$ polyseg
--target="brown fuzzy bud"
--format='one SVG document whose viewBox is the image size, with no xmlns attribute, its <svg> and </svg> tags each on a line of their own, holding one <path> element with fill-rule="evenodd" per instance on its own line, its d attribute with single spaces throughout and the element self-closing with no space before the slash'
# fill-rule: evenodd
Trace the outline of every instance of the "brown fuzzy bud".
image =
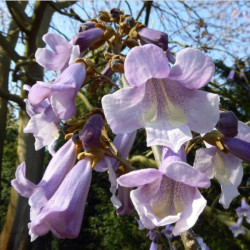
<svg viewBox="0 0 250 250">
<path fill-rule="evenodd" d="M 98 14 L 98 19 L 105 22 L 110 22 L 110 17 L 108 12 L 104 11 L 100 11 Z"/>
</svg>

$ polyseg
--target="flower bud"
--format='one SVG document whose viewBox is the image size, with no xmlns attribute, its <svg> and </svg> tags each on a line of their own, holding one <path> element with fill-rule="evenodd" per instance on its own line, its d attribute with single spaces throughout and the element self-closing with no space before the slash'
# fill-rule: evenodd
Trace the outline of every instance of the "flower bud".
<svg viewBox="0 0 250 250">
<path fill-rule="evenodd" d="M 120 9 L 118 8 L 112 8 L 110 11 L 110 15 L 113 19 L 118 20 L 119 20 L 121 13 Z"/>
<path fill-rule="evenodd" d="M 108 12 L 104 11 L 100 11 L 98 14 L 98 19 L 105 22 L 110 22 L 110 17 Z"/>
<path fill-rule="evenodd" d="M 83 23 L 78 26 L 78 31 L 79 33 L 87 30 L 95 28 L 96 23 L 94 22 L 90 22 L 88 23 Z"/>
<path fill-rule="evenodd" d="M 226 112 L 221 112 L 220 114 L 220 118 L 216 126 L 216 129 L 221 132 L 224 136 L 228 138 L 235 137 L 238 133 L 238 120 L 234 113 L 230 111 Z"/>
<path fill-rule="evenodd" d="M 94 147 L 100 147 L 101 145 L 101 141 L 100 141 L 102 130 L 104 123 L 103 116 L 99 114 L 94 114 L 96 115 L 91 116 L 88 120 L 84 126 L 83 130 L 79 132 L 79 137 L 82 142 L 83 146 L 84 149 L 87 150 Z"/>
<path fill-rule="evenodd" d="M 73 44 L 75 45 L 79 45 L 80 49 L 81 53 L 82 52 L 89 48 L 93 45 L 101 40 L 102 40 L 104 34 L 104 30 L 100 28 L 93 28 L 79 33 L 74 36 L 73 40 Z"/>
<path fill-rule="evenodd" d="M 126 19 L 123 20 L 123 25 L 124 23 L 127 27 L 131 28 L 135 26 L 135 21 L 133 17 L 132 16 L 128 16 L 124 18 Z"/>
<path fill-rule="evenodd" d="M 126 15 L 121 18 L 122 20 L 120 22 L 120 26 L 122 29 L 124 33 L 129 34 L 130 31 L 135 25 L 136 24 L 134 18 L 132 16 Z"/>
<path fill-rule="evenodd" d="M 223 140 L 223 144 L 228 151 L 234 155 L 238 157 L 247 163 L 250 163 L 250 143 L 239 139 L 237 138 L 226 138 Z"/>
<path fill-rule="evenodd" d="M 147 28 L 143 28 L 138 31 L 138 35 L 139 39 L 142 44 L 142 45 L 152 43 L 150 44 L 154 44 L 160 47 L 164 50 L 167 50 L 168 48 L 168 36 L 166 33 L 152 29 Z"/>
</svg>

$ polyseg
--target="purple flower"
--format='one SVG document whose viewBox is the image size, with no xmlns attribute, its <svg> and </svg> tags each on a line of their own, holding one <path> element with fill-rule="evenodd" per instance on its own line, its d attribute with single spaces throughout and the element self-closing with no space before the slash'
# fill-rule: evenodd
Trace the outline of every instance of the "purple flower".
<svg viewBox="0 0 250 250">
<path fill-rule="evenodd" d="M 233 81 L 234 80 L 235 72 L 234 70 L 231 70 L 227 78 L 229 81 Z"/>
<path fill-rule="evenodd" d="M 79 45 L 80 48 L 80 52 L 84 52 L 85 50 L 93 45 L 98 42 L 102 40 L 104 34 L 104 30 L 100 28 L 92 28 L 87 30 L 86 30 L 75 35 L 73 39 L 73 44 L 75 45 Z"/>
<path fill-rule="evenodd" d="M 79 134 L 79 138 L 82 142 L 82 143 L 84 150 L 87 150 L 94 147 L 100 147 L 101 145 L 101 138 L 102 130 L 104 125 L 104 121 L 103 116 L 99 114 L 95 114 L 89 118 L 85 124 L 83 129 L 81 130 Z"/>
<path fill-rule="evenodd" d="M 75 164 L 77 151 L 76 152 L 75 144 L 70 139 L 57 151 L 51 160 L 45 172 L 41 181 L 37 185 L 28 180 L 25 176 L 26 168 L 25 162 L 19 165 L 16 171 L 15 176 L 16 177 L 11 183 L 17 192 L 22 196 L 29 198 L 29 203 L 31 207 L 31 216 L 34 216 L 39 213 L 40 209 L 51 197 L 55 192 L 60 185 L 67 174 Z"/>
<path fill-rule="evenodd" d="M 243 168 L 241 163 L 242 161 L 239 157 L 239 153 L 242 156 L 247 156 L 246 152 L 249 152 L 249 148 L 250 136 L 250 128 L 245 124 L 241 122 L 238 122 L 238 134 L 236 138 L 227 138 L 222 141 L 228 149 L 229 144 L 228 140 L 230 140 L 231 145 L 230 146 L 231 150 L 227 153 L 225 153 L 216 148 L 210 145 L 206 144 L 207 148 L 202 148 L 197 150 L 195 160 L 194 167 L 208 176 L 210 179 L 214 177 L 218 180 L 221 186 L 222 191 L 221 196 L 219 201 L 223 206 L 224 208 L 228 208 L 232 200 L 239 195 L 238 189 L 236 188 L 240 185 L 243 175 Z M 242 146 L 244 147 L 236 148 L 236 146 Z M 241 148 L 242 152 L 238 152 Z M 238 154 L 234 154 L 237 150 Z M 246 144 L 246 149 L 244 146 Z"/>
<path fill-rule="evenodd" d="M 229 152 L 238 157 L 247 163 L 250 163 L 250 143 L 246 141 L 236 138 L 226 138 L 222 140 L 225 147 Z"/>
<path fill-rule="evenodd" d="M 156 30 L 147 28 L 143 28 L 138 31 L 138 36 L 140 41 L 142 45 L 149 44 L 154 44 L 160 47 L 164 50 L 167 50 L 168 48 L 168 36 L 166 33 Z"/>
<path fill-rule="evenodd" d="M 173 226 L 169 225 L 165 225 L 167 226 L 162 230 L 161 231 L 162 235 L 163 233 L 167 239 L 171 240 L 173 237 L 173 232 L 172 234 Z"/>
<path fill-rule="evenodd" d="M 177 154 L 164 146 L 162 156 L 162 163 L 159 170 L 153 169 L 145 169 L 131 172 L 120 177 L 117 180 L 120 185 L 127 187 L 139 187 L 131 192 L 131 199 L 137 211 L 144 226 L 149 229 L 153 229 L 154 227 L 167 225 L 172 223 L 176 223 L 173 232 L 174 235 L 178 235 L 192 227 L 195 223 L 198 217 L 206 205 L 206 201 L 200 193 L 197 187 L 202 187 L 207 188 L 211 185 L 209 179 L 203 174 L 193 168 L 185 162 L 183 148 Z"/>
<path fill-rule="evenodd" d="M 158 248 L 158 246 L 156 242 L 152 241 L 150 245 L 150 249 L 148 250 L 157 250 Z"/>
<path fill-rule="evenodd" d="M 118 184 L 117 183 L 117 173 L 114 171 L 117 171 L 119 167 L 120 163 L 116 160 L 112 158 L 105 156 L 105 159 L 97 164 L 97 171 L 101 171 L 105 170 L 105 166 L 106 166 L 106 170 L 109 170 L 109 178 L 111 185 L 110 192 L 111 190 L 112 195 L 111 200 L 112 204 L 116 207 L 117 211 L 117 215 L 121 216 L 122 215 L 126 215 L 130 214 L 134 212 L 134 206 L 131 200 L 130 195 L 132 188 L 124 187 Z M 125 160 L 128 156 L 131 149 L 135 140 L 136 135 L 136 131 L 132 133 L 128 134 L 118 134 L 115 138 L 113 143 L 118 151 L 118 155 Z M 118 190 L 118 196 L 115 195 L 117 188 Z M 107 164 L 103 164 L 103 162 L 104 161 Z"/>
<path fill-rule="evenodd" d="M 116 212 L 118 216 L 124 215 L 128 215 L 133 213 L 135 210 L 135 209 L 130 197 L 130 194 L 132 190 L 132 188 L 129 188 L 118 185 L 118 197 L 117 197 L 120 202 L 121 202 L 121 206 L 117 208 L 117 210 Z"/>
<path fill-rule="evenodd" d="M 203 238 L 201 237 L 197 237 L 197 240 L 201 248 L 201 250 L 210 250 L 210 249 L 203 240 Z"/>
<path fill-rule="evenodd" d="M 75 105 L 74 101 L 78 91 L 81 87 L 84 81 L 86 74 L 85 67 L 83 63 L 75 63 L 62 72 L 56 80 L 52 83 L 47 83 L 38 81 L 36 84 L 31 87 L 28 97 L 29 101 L 32 106 L 36 106 L 40 104 L 44 99 L 48 98 L 52 109 L 58 118 L 64 120 L 71 118 L 75 113 Z"/>
<path fill-rule="evenodd" d="M 38 150 L 47 145 L 52 145 L 55 140 L 59 137 L 59 133 L 60 119 L 56 117 L 47 99 L 43 100 L 41 103 L 36 106 L 32 106 L 27 98 L 26 100 L 25 98 L 26 107 L 26 111 L 30 117 L 30 119 L 23 131 L 25 133 L 31 133 L 34 135 L 35 139 L 35 149 Z"/>
<path fill-rule="evenodd" d="M 88 23 L 83 23 L 78 26 L 78 31 L 79 33 L 90 29 L 95 28 L 96 23 L 94 22 L 90 22 Z"/>
<path fill-rule="evenodd" d="M 40 192 L 43 192 L 48 199 L 51 197 L 62 181 L 65 176 L 74 165 L 76 160 L 76 153 L 75 144 L 70 139 L 58 150 L 51 160 L 45 172 L 41 181 L 36 185 L 28 180 L 27 180 L 25 176 L 26 168 L 25 162 L 19 165 L 16 171 L 16 179 L 12 180 L 11 184 L 16 190 L 19 194 L 27 198 L 31 197 L 33 193 L 38 191 L 39 189 L 44 190 Z"/>
<path fill-rule="evenodd" d="M 237 136 L 238 132 L 238 120 L 234 113 L 230 111 L 226 111 L 228 112 L 221 112 L 220 114 L 220 118 L 215 127 L 218 131 L 220 131 L 224 136 L 229 138 Z"/>
<path fill-rule="evenodd" d="M 157 244 L 159 236 L 160 235 L 156 232 L 152 230 L 150 230 L 147 235 L 152 242 L 151 241 L 150 249 L 148 250 L 157 250 L 158 248 Z"/>
<path fill-rule="evenodd" d="M 240 234 L 245 234 L 245 230 L 240 226 L 242 226 L 243 218 L 241 217 L 237 220 L 237 224 L 235 225 L 231 225 L 229 228 L 232 232 L 234 236 L 235 237 L 236 237 Z"/>
<path fill-rule="evenodd" d="M 241 202 L 241 206 L 236 209 L 236 210 L 238 217 L 242 217 L 245 216 L 248 223 L 250 224 L 250 206 L 247 204 L 245 199 L 242 199 Z"/>
<path fill-rule="evenodd" d="M 131 87 L 122 89 L 112 94 L 102 97 L 102 103 L 105 116 L 112 130 L 115 134 L 122 133 L 129 133 L 137 129 L 145 127 L 147 132 L 147 146 L 164 145 L 169 147 L 177 153 L 182 144 L 191 139 L 191 130 L 199 133 L 203 133 L 212 130 L 216 124 L 219 118 L 219 99 L 218 95 L 204 92 L 197 89 L 206 85 L 211 78 L 214 72 L 214 65 L 211 59 L 198 50 L 190 48 L 184 49 L 177 54 L 176 62 L 172 68 L 169 68 L 167 58 L 162 49 L 154 45 L 146 45 L 133 48 L 128 54 L 125 61 L 125 75 Z"/>
<path fill-rule="evenodd" d="M 56 34 L 50 33 L 48 33 L 43 36 L 43 40 L 46 44 L 50 46 L 53 51 L 49 50 L 46 48 L 38 48 L 35 55 L 36 59 L 37 62 L 42 66 L 47 69 L 56 71 L 57 70 L 63 71 L 64 69 L 68 67 L 71 55 L 73 54 L 75 58 L 76 58 L 80 57 L 80 53 L 79 49 L 75 48 L 73 50 L 73 46 L 67 41 L 60 36 Z"/>
<path fill-rule="evenodd" d="M 31 217 L 31 221 L 28 226 L 32 242 L 38 236 L 46 234 L 50 231 L 58 238 L 68 238 L 72 239 L 77 237 L 80 231 L 86 201 L 91 181 L 92 171 L 90 161 L 80 160 L 71 170 L 64 179 L 60 186 L 49 200 L 41 209 L 37 216 Z"/>
</svg>

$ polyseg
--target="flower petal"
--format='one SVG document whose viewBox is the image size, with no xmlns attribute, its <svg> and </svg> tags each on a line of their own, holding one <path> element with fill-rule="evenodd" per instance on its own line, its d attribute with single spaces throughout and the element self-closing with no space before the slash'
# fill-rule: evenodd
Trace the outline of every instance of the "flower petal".
<svg viewBox="0 0 250 250">
<path fill-rule="evenodd" d="M 207 202 L 197 189 L 196 190 L 195 195 L 193 199 L 188 201 L 190 202 L 187 204 L 186 205 L 181 215 L 180 219 L 175 225 L 174 230 L 173 228 L 173 233 L 175 236 L 178 235 L 192 227 L 196 222 L 199 216 L 205 207 Z"/>
<path fill-rule="evenodd" d="M 45 99 L 50 96 L 51 90 L 47 88 L 42 86 L 38 83 L 41 83 L 39 82 L 35 84 L 31 87 L 31 88 L 28 95 L 28 99 L 31 105 L 35 106 L 38 105 Z"/>
<path fill-rule="evenodd" d="M 169 69 L 168 62 L 167 58 L 162 49 L 155 45 L 149 44 L 148 45 L 133 47 L 135 48 L 131 49 L 126 58 L 124 66 L 126 78 L 130 85 L 131 86 L 139 86 L 145 83 L 152 78 L 158 78 L 160 79 L 167 78 L 169 74 Z"/>
<path fill-rule="evenodd" d="M 243 171 L 242 166 L 240 162 L 241 162 L 238 158 L 233 156 L 230 154 L 226 154 L 222 152 L 218 151 L 215 156 L 213 160 L 215 171 L 215 176 L 221 185 L 222 192 L 219 201 L 223 206 L 226 210 L 228 208 L 232 200 L 239 195 L 238 189 L 237 188 L 241 181 L 243 176 Z"/>
<path fill-rule="evenodd" d="M 56 139 L 59 137 L 59 131 L 60 121 L 61 120 L 56 117 L 54 112 L 51 107 L 49 107 L 41 113 L 32 116 L 27 125 L 22 132 L 27 133 L 31 133 L 34 135 L 35 139 L 35 149 L 38 150 L 45 146 L 49 145 L 50 144 Z"/>
<path fill-rule="evenodd" d="M 174 127 L 168 124 L 159 124 L 159 123 L 150 127 L 146 126 L 147 136 L 147 146 L 149 147 L 155 145 L 161 145 L 166 146 L 170 148 L 175 152 L 178 152 L 181 146 L 186 142 L 191 139 L 192 139 L 192 135 L 190 130 L 187 125 L 184 125 L 178 128 L 174 128 Z"/>
<path fill-rule="evenodd" d="M 54 33 L 48 33 L 44 35 L 42 39 L 44 39 L 42 40 L 54 50 L 52 51 L 58 52 L 62 51 L 60 50 L 60 46 L 63 46 L 65 48 L 69 48 L 67 49 L 71 48 L 71 47 L 68 42 L 59 35 L 58 35 Z"/>
<path fill-rule="evenodd" d="M 118 184 L 125 187 L 132 187 L 141 186 L 155 181 L 163 175 L 164 174 L 160 171 L 155 169 L 147 168 L 149 169 L 144 169 L 130 172 L 130 173 L 120 176 L 117 180 Z"/>
<path fill-rule="evenodd" d="M 145 92 L 144 89 L 145 86 L 141 86 L 140 88 L 134 87 L 130 87 L 119 90 L 113 94 L 105 95 L 102 99 L 102 108 L 103 106 L 105 116 L 109 125 L 110 125 L 111 129 L 115 134 L 124 133 L 130 133 L 137 129 L 143 127 L 143 122 L 141 118 L 141 114 L 146 107 L 144 108 L 142 104 L 143 102 Z"/>
<path fill-rule="evenodd" d="M 30 181 L 25 177 L 26 173 L 26 165 L 24 161 L 23 163 L 19 165 L 16 171 L 15 176 L 16 177 L 15 179 L 11 181 L 11 184 L 14 188 L 21 196 L 29 198 L 35 191 L 37 189 L 37 185 L 36 185 Z"/>
<path fill-rule="evenodd" d="M 75 113 L 75 98 L 78 91 L 81 87 L 85 78 L 86 74 L 85 67 L 83 63 L 75 63 L 63 71 L 59 76 L 53 83 L 37 82 L 31 89 L 29 93 L 29 99 L 31 103 L 36 101 L 35 97 L 39 99 L 38 103 L 46 97 L 48 97 L 51 103 L 52 108 L 58 118 L 65 120 L 71 118 Z M 46 91 L 46 96 L 42 91 L 42 95 L 40 94 L 39 89 Z M 36 89 L 32 90 L 34 86 L 40 86 Z"/>
<path fill-rule="evenodd" d="M 164 208 L 166 214 L 168 215 L 162 218 L 161 218 L 155 215 L 155 214 L 152 208 L 152 199 L 154 199 L 156 195 L 158 196 L 157 192 L 160 187 L 161 183 L 161 179 L 149 184 L 140 187 L 135 190 L 131 191 L 131 199 L 138 214 L 145 228 L 149 229 L 153 229 L 156 226 L 162 226 L 176 222 L 180 217 L 180 213 L 175 213 L 175 209 L 173 208 L 172 201 L 170 202 L 167 200 L 163 203 L 168 207 Z M 171 193 L 171 189 L 170 192 L 166 193 L 165 191 L 165 195 L 166 195 Z"/>
<path fill-rule="evenodd" d="M 182 100 L 183 100 L 184 111 L 188 119 L 188 124 L 191 130 L 198 133 L 204 133 L 212 131 L 216 124 L 219 119 L 219 96 L 216 94 L 208 93 L 203 91 L 197 90 L 188 91 Z"/>
<path fill-rule="evenodd" d="M 61 48 L 62 52 L 59 54 L 57 54 L 45 48 L 38 48 L 35 54 L 35 57 L 38 64 L 39 64 L 46 69 L 55 71 L 64 69 L 66 65 L 67 65 L 71 55 L 71 49 L 68 51 L 63 50 L 65 49 L 65 48 L 61 46 Z"/>
<path fill-rule="evenodd" d="M 238 135 L 235 137 L 237 138 L 245 141 L 250 143 L 250 127 L 246 124 L 242 122 L 239 121 L 238 124 Z"/>
<path fill-rule="evenodd" d="M 166 176 L 175 181 L 178 182 L 188 185 L 192 187 L 199 187 L 208 188 L 210 185 L 210 181 L 206 175 L 193 168 L 188 164 L 184 162 L 173 162 L 171 163 L 166 165 L 161 168 L 161 170 Z"/>
<path fill-rule="evenodd" d="M 215 173 L 214 167 L 213 165 L 213 161 L 212 161 L 217 151 L 218 150 L 214 147 L 210 147 L 212 148 L 203 148 L 196 150 L 195 160 L 194 164 L 194 168 L 205 174 L 206 174 L 207 177 L 211 179 L 214 177 Z"/>
<path fill-rule="evenodd" d="M 56 34 L 50 33 L 46 33 L 43 37 L 44 42 L 51 47 L 53 51 L 51 51 L 45 48 L 39 48 L 35 54 L 36 60 L 39 64 L 48 69 L 53 70 L 62 70 L 67 65 L 71 55 L 72 46 L 65 40 L 60 36 Z"/>
<path fill-rule="evenodd" d="M 204 86 L 209 82 L 213 75 L 215 69 L 214 64 L 210 58 L 200 51 L 196 49 L 190 48 L 186 48 L 178 52 L 176 57 L 176 61 L 174 65 L 170 71 L 169 78 L 173 80 L 176 80 L 185 87 L 191 89 L 198 89 Z"/>
<path fill-rule="evenodd" d="M 135 211 L 134 206 L 132 202 L 130 197 L 130 193 L 132 190 L 132 188 L 128 188 L 118 185 L 118 198 L 120 201 L 122 205 L 116 211 L 116 213 L 118 216 L 123 215 L 127 215 L 131 214 Z"/>
<path fill-rule="evenodd" d="M 62 91 L 57 91 L 52 94 L 50 99 L 51 105 L 57 117 L 63 120 L 66 120 L 70 118 L 75 114 L 76 110 L 75 104 L 76 90 L 74 89 L 70 89 L 72 90 Z"/>
</svg>

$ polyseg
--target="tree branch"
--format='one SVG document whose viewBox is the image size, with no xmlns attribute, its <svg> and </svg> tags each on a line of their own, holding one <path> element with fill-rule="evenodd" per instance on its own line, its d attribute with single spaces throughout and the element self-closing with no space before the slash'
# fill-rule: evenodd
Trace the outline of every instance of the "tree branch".
<svg viewBox="0 0 250 250">
<path fill-rule="evenodd" d="M 0 89 L 0 97 L 9 101 L 12 101 L 16 103 L 20 106 L 21 109 L 24 109 L 25 107 L 25 101 L 24 103 L 23 99 L 16 95 L 8 93 Z"/>
<path fill-rule="evenodd" d="M 147 3 L 144 2 L 144 4 L 140 11 L 139 12 L 136 18 L 136 21 L 138 21 L 138 20 L 142 14 L 144 9 L 146 8 Z"/>
<path fill-rule="evenodd" d="M 0 45 L 13 61 L 17 62 L 18 60 L 22 58 L 15 50 L 12 46 L 7 40 L 7 38 L 3 36 L 1 32 L 0 33 Z"/>
<path fill-rule="evenodd" d="M 19 5 L 21 4 L 16 1 L 6 1 L 6 4 L 9 11 L 13 19 L 16 23 L 18 27 L 19 27 L 21 31 L 25 32 L 26 34 L 29 33 L 29 29 L 28 28 L 30 24 L 30 18 L 25 14 L 24 10 L 21 9 Z"/>
<path fill-rule="evenodd" d="M 130 165 L 139 164 L 147 168 L 157 168 L 157 164 L 155 160 L 145 157 L 147 156 L 139 155 L 136 155 L 132 156 L 129 160 L 129 162 L 132 164 Z"/>
<path fill-rule="evenodd" d="M 151 11 L 151 6 L 152 8 L 153 1 L 148 1 L 146 4 L 146 12 L 144 24 L 147 26 L 148 26 L 149 19 Z"/>
<path fill-rule="evenodd" d="M 29 28 L 30 34 L 30 36 L 36 37 L 40 27 L 42 19 L 46 10 L 46 8 L 48 4 L 48 2 L 44 1 L 37 1 L 35 4 L 34 10 L 31 21 L 31 24 Z"/>
<path fill-rule="evenodd" d="M 85 21 L 78 15 L 72 10 L 71 9 L 71 13 L 68 13 L 61 10 L 54 2 L 50 1 L 47 3 L 50 4 L 51 7 L 56 11 L 61 14 L 67 16 L 83 23 L 87 22 Z"/>
</svg>

